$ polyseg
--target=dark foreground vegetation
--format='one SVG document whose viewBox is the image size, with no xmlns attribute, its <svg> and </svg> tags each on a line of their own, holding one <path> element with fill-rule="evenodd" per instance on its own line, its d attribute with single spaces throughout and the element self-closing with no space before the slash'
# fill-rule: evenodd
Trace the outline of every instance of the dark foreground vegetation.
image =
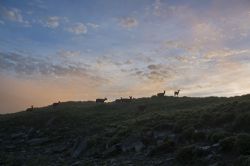
<svg viewBox="0 0 250 166">
<path fill-rule="evenodd" d="M 60 103 L 57 107 L 49 106 L 42 108 L 36 108 L 32 111 L 28 111 L 0 116 L 0 165 L 37 165 L 51 166 L 64 165 L 105 165 L 109 166 L 122 165 L 120 166 L 135 165 L 184 166 L 188 165 L 201 166 L 250 166 L 250 95 L 240 96 L 241 97 L 223 98 L 214 97 L 202 98 L 176 97 L 158 97 L 134 99 L 130 102 L 109 103 L 81 102 L 70 102 Z"/>
</svg>

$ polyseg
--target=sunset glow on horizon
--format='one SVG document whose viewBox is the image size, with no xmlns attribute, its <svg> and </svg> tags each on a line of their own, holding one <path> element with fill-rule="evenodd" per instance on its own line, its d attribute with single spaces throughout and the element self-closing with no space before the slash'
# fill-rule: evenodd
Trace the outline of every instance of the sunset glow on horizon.
<svg viewBox="0 0 250 166">
<path fill-rule="evenodd" d="M 25 0 L 21 1 L 13 0 L 1 0 L 0 6 L 0 114 L 21 111 L 32 105 L 36 107 L 45 106 L 58 101 L 85 101 L 108 97 L 109 102 L 121 97 L 145 97 L 154 95 L 166 89 L 166 96 L 172 96 L 175 90 L 181 89 L 180 96 L 232 96 L 250 93 L 250 1 L 246 0 L 149 0 L 62 0 Z"/>
</svg>

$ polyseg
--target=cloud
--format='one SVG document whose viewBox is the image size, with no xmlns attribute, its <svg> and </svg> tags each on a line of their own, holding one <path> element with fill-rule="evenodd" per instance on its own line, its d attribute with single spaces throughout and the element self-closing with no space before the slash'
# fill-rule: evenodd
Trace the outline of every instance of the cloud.
<svg viewBox="0 0 250 166">
<path fill-rule="evenodd" d="M 162 12 L 162 6 L 161 8 L 162 5 L 161 0 L 155 0 L 155 2 L 153 4 L 153 14 L 157 16 L 160 16 Z"/>
<path fill-rule="evenodd" d="M 65 63 L 61 63 L 60 60 L 56 61 L 51 61 L 44 59 L 36 58 L 28 56 L 25 56 L 21 54 L 13 53 L 8 53 L 0 52 L 0 71 L 14 72 L 15 73 L 28 76 L 33 75 L 55 76 L 89 76 L 86 67 L 71 63 L 67 64 Z"/>
<path fill-rule="evenodd" d="M 60 17 L 54 16 L 50 16 L 52 17 L 48 17 L 47 20 L 42 24 L 46 27 L 51 28 L 57 28 L 60 24 Z"/>
<path fill-rule="evenodd" d="M 24 21 L 23 18 L 23 17 L 20 10 L 15 8 L 7 9 L 6 7 L 4 11 L 5 18 L 9 19 L 9 20 L 22 23 Z"/>
<path fill-rule="evenodd" d="M 80 35 L 88 33 L 87 32 L 87 26 L 86 26 L 82 23 L 75 23 L 75 25 L 69 28 L 68 31 L 77 35 Z"/>
<path fill-rule="evenodd" d="M 163 67 L 160 65 L 150 64 L 152 65 L 148 65 L 148 69 L 153 70 L 157 70 Z"/>
<path fill-rule="evenodd" d="M 81 52 L 79 51 L 72 51 L 66 50 L 68 51 L 64 50 L 60 50 L 57 54 L 58 54 L 63 57 L 76 57 L 81 55 Z"/>
<path fill-rule="evenodd" d="M 25 25 L 26 26 L 30 26 L 30 25 L 29 21 L 25 20 L 24 19 L 22 15 L 22 14 L 21 10 L 20 10 L 16 8 L 8 8 L 2 7 L 2 13 L 5 19 L 15 22 L 21 23 Z"/>
<path fill-rule="evenodd" d="M 228 49 L 225 49 L 221 50 L 217 50 L 208 52 L 205 54 L 205 58 L 211 59 L 210 58 L 226 57 L 238 55 L 244 54 L 248 53 L 249 55 L 250 51 L 249 49 L 237 50 Z"/>
<path fill-rule="evenodd" d="M 224 39 L 223 32 L 221 28 L 212 24 L 208 22 L 199 22 L 199 21 L 193 25 L 192 30 L 193 28 L 193 32 L 194 40 L 195 40 L 199 43 L 203 45 L 206 44 L 208 44 L 216 42 L 221 42 L 222 39 Z"/>
<path fill-rule="evenodd" d="M 95 29 L 99 27 L 99 25 L 97 24 L 91 23 L 87 23 L 87 27 L 88 26 L 92 28 L 96 28 Z"/>
<path fill-rule="evenodd" d="M 129 70 L 125 71 L 124 69 L 124 72 L 128 72 L 129 73 L 133 76 L 135 76 L 139 78 L 140 79 L 146 79 L 152 81 L 157 81 L 161 82 L 172 79 L 176 71 L 174 70 L 169 66 L 165 66 L 161 64 L 150 64 L 145 67 L 140 68 L 136 68 Z"/>
<path fill-rule="evenodd" d="M 2 20 L 0 20 L 0 24 L 3 25 L 6 23 Z"/>
<path fill-rule="evenodd" d="M 144 76 L 148 78 L 149 80 L 160 81 L 165 81 L 165 80 L 170 78 L 170 73 L 167 71 L 163 70 L 161 71 L 151 71 L 147 73 L 144 73 Z"/>
<path fill-rule="evenodd" d="M 129 17 L 125 18 L 120 19 L 120 24 L 119 22 L 120 26 L 122 26 L 124 28 L 129 28 L 127 29 L 132 28 L 133 28 L 137 26 L 138 26 L 138 22 L 135 18 Z"/>
</svg>

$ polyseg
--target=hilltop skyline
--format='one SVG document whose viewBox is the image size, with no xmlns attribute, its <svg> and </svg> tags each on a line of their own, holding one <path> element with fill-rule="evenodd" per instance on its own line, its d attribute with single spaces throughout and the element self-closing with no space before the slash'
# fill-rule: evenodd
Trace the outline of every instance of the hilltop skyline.
<svg viewBox="0 0 250 166">
<path fill-rule="evenodd" d="M 86 0 L 37 0 L 31 1 L 1 0 L 0 6 L 0 113 L 13 112 L 19 111 L 32 105 L 37 106 L 47 105 L 56 101 L 83 100 L 90 100 L 107 97 L 110 101 L 117 98 L 130 96 L 137 97 L 150 96 L 166 90 L 166 95 L 173 95 L 174 90 L 181 89 L 180 96 L 232 96 L 250 93 L 250 46 L 250 2 L 246 0 L 207 0 L 203 1 L 191 0 L 108 0 L 102 1 L 94 0 L 90 1 Z"/>
</svg>

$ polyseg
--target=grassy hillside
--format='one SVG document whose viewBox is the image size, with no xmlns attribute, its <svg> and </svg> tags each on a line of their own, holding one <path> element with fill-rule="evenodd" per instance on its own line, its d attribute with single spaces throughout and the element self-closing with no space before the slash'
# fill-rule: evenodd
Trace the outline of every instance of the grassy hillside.
<svg viewBox="0 0 250 166">
<path fill-rule="evenodd" d="M 228 98 L 209 97 L 205 98 L 175 97 L 158 97 L 135 99 L 131 102 L 123 103 L 107 103 L 103 104 L 92 102 L 69 102 L 61 103 L 55 107 L 49 106 L 41 108 L 36 108 L 31 112 L 26 111 L 13 114 L 0 115 L 0 165 L 117 165 L 174 165 L 178 166 L 185 165 L 211 165 L 215 166 L 224 165 L 246 166 L 250 165 L 250 95 Z M 138 109 L 143 105 L 146 109 Z"/>
</svg>

